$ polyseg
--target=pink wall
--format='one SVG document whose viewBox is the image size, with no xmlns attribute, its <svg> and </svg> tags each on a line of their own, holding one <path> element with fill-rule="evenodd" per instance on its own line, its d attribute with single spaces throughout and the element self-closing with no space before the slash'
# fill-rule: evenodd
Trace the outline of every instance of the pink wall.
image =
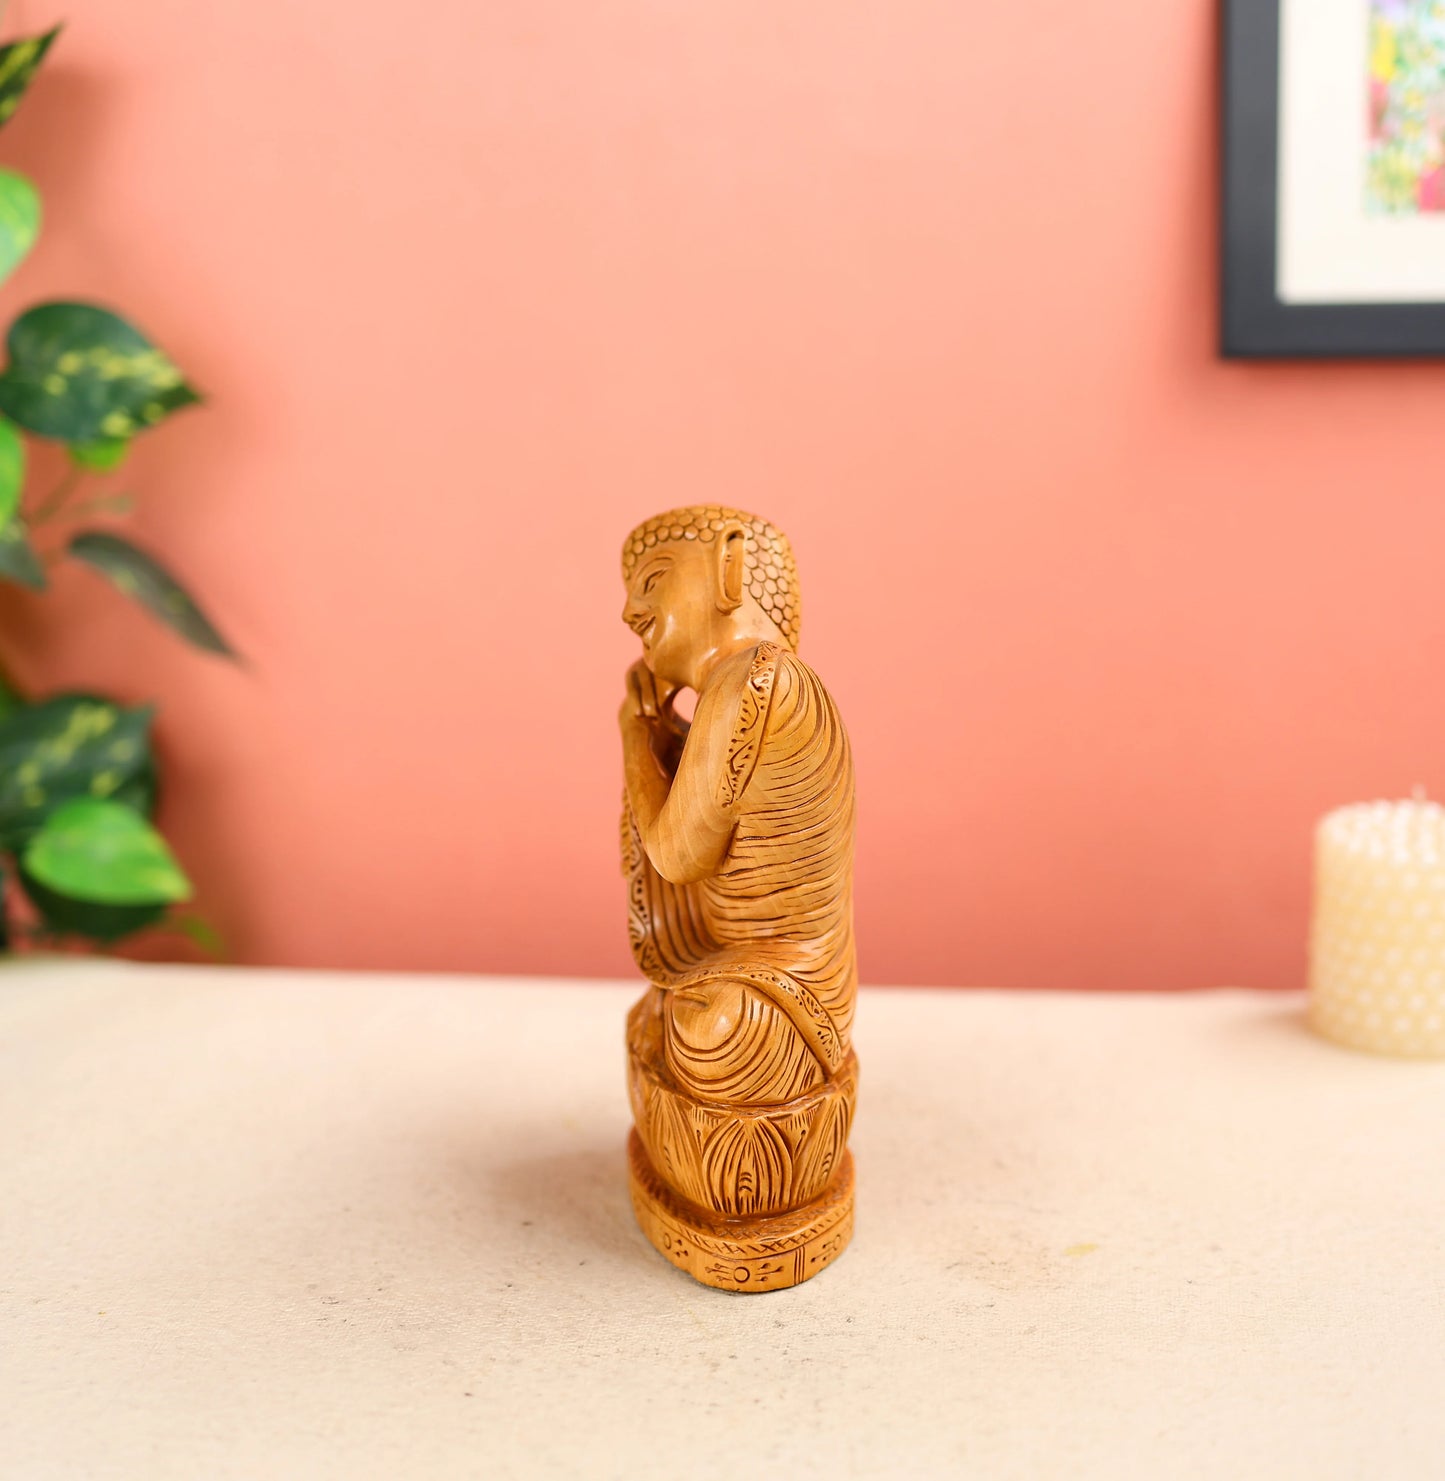
<svg viewBox="0 0 1445 1481">
<path fill-rule="evenodd" d="M 112 300 L 148 327 L 212 394 L 212 404 L 155 434 L 124 483 L 145 493 L 138 529 L 191 579 L 253 661 L 248 674 L 194 656 L 78 574 L 50 601 L 4 600 L 0 645 L 29 676 L 159 697 L 172 773 L 166 820 L 214 915 L 249 962 L 621 974 L 628 970 L 614 848 L 619 765 L 612 722 L 630 649 L 614 555 L 631 523 L 677 501 L 733 501 L 769 514 L 794 536 L 806 591 L 804 652 L 835 688 L 855 737 L 862 799 L 858 909 L 865 975 L 871 980 L 1140 988 L 1300 981 L 1312 820 L 1334 803 L 1445 783 L 1445 504 L 1439 474 L 1445 367 L 1224 365 L 1214 358 L 1213 0 L 988 6 L 935 2 L 441 0 L 412 11 L 362 0 L 296 0 L 284 8 L 142 0 L 67 7 L 70 28 L 0 151 L 42 181 L 50 214 L 40 251 L 5 292 L 6 308 L 62 291 Z M 26 0 L 6 20 L 33 31 L 62 11 Z"/>
</svg>

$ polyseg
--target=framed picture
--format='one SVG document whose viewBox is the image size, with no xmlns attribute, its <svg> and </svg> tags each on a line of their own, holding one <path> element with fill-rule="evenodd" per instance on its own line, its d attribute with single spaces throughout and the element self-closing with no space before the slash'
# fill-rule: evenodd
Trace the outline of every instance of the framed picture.
<svg viewBox="0 0 1445 1481">
<path fill-rule="evenodd" d="M 1223 0 L 1222 351 L 1227 357 L 1445 356 L 1445 0 Z"/>
</svg>

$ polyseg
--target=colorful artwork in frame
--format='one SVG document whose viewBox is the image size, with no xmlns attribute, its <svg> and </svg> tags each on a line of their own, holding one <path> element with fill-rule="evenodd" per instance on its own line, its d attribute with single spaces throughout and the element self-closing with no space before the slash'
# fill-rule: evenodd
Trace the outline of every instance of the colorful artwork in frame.
<svg viewBox="0 0 1445 1481">
<path fill-rule="evenodd" d="M 1367 209 L 1384 215 L 1445 211 L 1445 0 L 1371 0 L 1369 19 L 1368 78 L 1369 155 L 1366 182 Z"/>
<path fill-rule="evenodd" d="M 1445 355 L 1445 0 L 1224 0 L 1221 349 L 1228 358 Z"/>
</svg>

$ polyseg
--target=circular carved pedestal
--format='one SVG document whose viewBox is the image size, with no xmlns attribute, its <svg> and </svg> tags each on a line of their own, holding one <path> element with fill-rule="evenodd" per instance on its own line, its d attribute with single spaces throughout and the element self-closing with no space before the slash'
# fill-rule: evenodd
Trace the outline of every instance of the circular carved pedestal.
<svg viewBox="0 0 1445 1481">
<path fill-rule="evenodd" d="M 658 1251 L 702 1284 L 735 1292 L 757 1292 L 781 1289 L 801 1283 L 827 1267 L 845 1248 L 853 1232 L 854 1178 L 852 1155 L 846 1152 L 836 1174 L 821 1197 L 800 1208 L 775 1215 L 742 1219 L 727 1219 L 709 1215 L 678 1198 L 659 1178 L 635 1129 L 628 1136 L 632 1203 L 641 1229 Z"/>
</svg>

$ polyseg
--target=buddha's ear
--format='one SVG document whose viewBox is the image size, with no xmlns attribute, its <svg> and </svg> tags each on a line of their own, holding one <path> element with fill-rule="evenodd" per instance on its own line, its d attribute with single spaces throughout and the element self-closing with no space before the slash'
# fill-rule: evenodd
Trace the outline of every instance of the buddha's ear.
<svg viewBox="0 0 1445 1481">
<path fill-rule="evenodd" d="M 730 614 L 742 604 L 746 549 L 746 531 L 740 521 L 729 521 L 719 533 L 716 547 L 718 564 L 717 605 L 720 611 Z"/>
</svg>

